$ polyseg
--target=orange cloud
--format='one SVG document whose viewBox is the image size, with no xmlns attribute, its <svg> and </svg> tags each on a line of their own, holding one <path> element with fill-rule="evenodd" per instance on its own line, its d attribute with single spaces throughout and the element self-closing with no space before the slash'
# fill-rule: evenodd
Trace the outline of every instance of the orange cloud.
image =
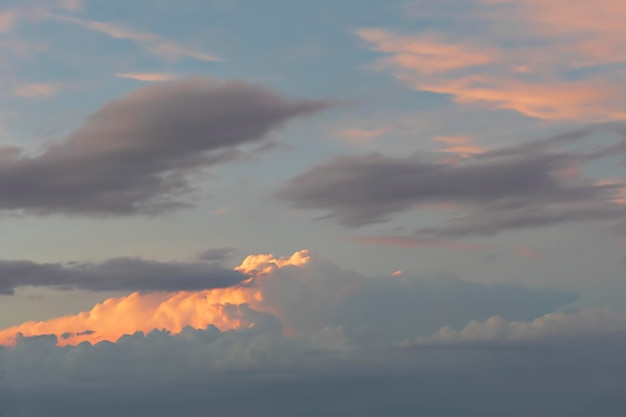
<svg viewBox="0 0 626 417">
<path fill-rule="evenodd" d="M 619 103 L 626 93 L 626 89 L 615 85 L 608 81 L 602 80 L 574 81 L 563 81 L 555 80 L 533 83 L 519 80 L 493 77 L 486 75 L 476 75 L 451 80 L 447 79 L 422 81 L 416 76 L 401 76 L 404 80 L 416 89 L 450 95 L 455 102 L 466 104 L 477 103 L 496 109 L 514 110 L 527 116 L 549 120 L 577 120 L 591 122 L 598 122 L 626 118 L 626 112 Z"/>
<path fill-rule="evenodd" d="M 488 64 L 497 59 L 497 52 L 468 44 L 459 44 L 449 43 L 432 36 L 426 36 L 417 38 L 406 36 L 400 36 L 381 29 L 363 29 L 356 32 L 360 37 L 373 45 L 375 51 L 391 54 L 391 57 L 378 61 L 378 67 L 410 69 L 428 74 L 443 72 Z"/>
<path fill-rule="evenodd" d="M 515 254 L 521 257 L 528 258 L 536 258 L 542 255 L 541 251 L 534 250 L 530 248 L 521 246 L 517 246 L 519 247 L 514 247 L 513 250 Z"/>
<path fill-rule="evenodd" d="M 573 66 L 595 65 L 614 62 L 620 62 L 626 60 L 626 45 L 624 41 L 626 34 L 626 28 L 623 23 L 626 19 L 626 3 L 620 0 L 600 0 L 593 2 L 585 0 L 510 0 L 509 5 L 514 6 L 492 16 L 495 20 L 510 22 L 509 29 L 513 25 L 531 28 L 533 35 L 555 40 L 554 50 L 562 55 L 567 54 Z M 563 59 L 554 54 L 554 59 Z"/>
<path fill-rule="evenodd" d="M 443 149 L 436 150 L 436 152 L 440 152 L 454 154 L 464 158 L 473 155 L 483 153 L 487 150 L 485 148 L 475 144 L 472 138 L 464 136 L 438 136 L 433 138 L 436 141 L 446 145 Z"/>
<path fill-rule="evenodd" d="M 548 120 L 573 120 L 583 122 L 599 122 L 626 119 L 622 98 L 626 95 L 623 79 L 625 74 L 614 67 L 599 67 L 611 63 L 626 63 L 626 44 L 623 40 L 626 36 L 626 3 L 620 0 L 601 0 L 594 2 L 583 0 L 482 0 L 483 7 L 476 6 L 472 15 L 462 17 L 470 19 L 479 18 L 481 30 L 474 40 L 453 41 L 459 34 L 434 35 L 428 32 L 405 36 L 381 29 L 364 29 L 357 31 L 357 35 L 370 44 L 372 50 L 383 53 L 387 56 L 377 61 L 374 68 L 390 70 L 394 77 L 416 90 L 449 95 L 454 102 L 462 104 L 479 104 L 489 108 L 515 111 L 530 117 Z M 577 79 L 563 77 L 569 71 L 590 66 L 598 66 L 598 71 Z"/>
<path fill-rule="evenodd" d="M 60 90 L 61 86 L 57 84 L 51 83 L 34 83 L 32 84 L 27 84 L 19 86 L 14 89 L 14 93 L 15 95 L 27 98 L 42 98 L 55 96 Z"/>
<path fill-rule="evenodd" d="M 0 33 L 6 33 L 11 31 L 16 26 L 18 18 L 17 13 L 13 10 L 10 9 L 5 11 L 0 12 Z"/>
<path fill-rule="evenodd" d="M 166 73 L 119 73 L 115 75 L 119 78 L 129 79 L 146 82 L 154 82 L 167 81 L 172 80 L 178 78 L 178 75 L 174 74 Z"/>
<path fill-rule="evenodd" d="M 372 139 L 382 135 L 387 131 L 384 129 L 365 129 L 354 128 L 350 129 L 342 129 L 337 131 L 338 135 L 344 138 L 348 141 L 354 143 L 359 143 L 366 142 Z"/>
<path fill-rule="evenodd" d="M 138 332 L 146 333 L 156 329 L 167 330 L 174 334 L 180 333 L 186 325 L 201 330 L 212 325 L 223 331 L 249 327 L 255 325 L 241 313 L 241 307 L 244 303 L 261 312 L 275 313 L 272 307 L 264 304 L 264 295 L 259 285 L 272 271 L 289 266 L 298 267 L 306 265 L 310 259 L 309 251 L 303 250 L 295 253 L 289 258 L 278 258 L 268 254 L 248 256 L 242 263 L 234 269 L 250 275 L 250 279 L 239 285 L 230 288 L 206 290 L 197 292 L 155 293 L 146 294 L 134 293 L 124 297 L 108 299 L 87 312 L 40 322 L 27 322 L 20 325 L 0 330 L 0 345 L 13 345 L 19 333 L 28 337 L 52 334 L 57 336 L 59 345 L 76 345 L 82 342 L 97 343 L 103 341 L 116 342 L 121 336 Z"/>
</svg>

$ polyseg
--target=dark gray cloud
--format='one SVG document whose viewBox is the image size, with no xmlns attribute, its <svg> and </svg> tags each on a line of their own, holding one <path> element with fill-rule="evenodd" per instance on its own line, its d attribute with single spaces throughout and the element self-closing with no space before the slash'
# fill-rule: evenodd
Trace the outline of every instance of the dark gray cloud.
<svg viewBox="0 0 626 417">
<path fill-rule="evenodd" d="M 197 255 L 198 259 L 210 261 L 218 261 L 227 259 L 231 257 L 235 251 L 235 249 L 230 247 L 224 247 L 222 248 L 214 248 L 208 249 L 204 251 Z"/>
<path fill-rule="evenodd" d="M 247 278 L 243 273 L 204 263 L 159 262 L 132 258 L 116 258 L 100 263 L 74 263 L 67 265 L 56 263 L 37 263 L 29 261 L 0 261 L 0 294 L 12 295 L 16 288 L 29 286 L 38 287 L 50 287 L 62 290 L 79 289 L 95 291 L 161 291 L 198 290 L 229 287 L 238 283 Z"/>
<path fill-rule="evenodd" d="M 185 205 L 184 196 L 192 187 L 189 176 L 202 168 L 233 160 L 246 153 L 242 146 L 256 143 L 262 150 L 267 144 L 268 134 L 294 117 L 313 113 L 328 106 L 329 102 L 288 99 L 258 86 L 241 81 L 219 81 L 202 76 L 168 82 L 152 84 L 106 104 L 62 142 L 51 144 L 38 155 L 29 155 L 22 149 L 13 147 L 0 149 L 0 210 L 36 213 L 76 213 L 90 215 L 123 215 L 137 213 L 153 213 Z"/>
<path fill-rule="evenodd" d="M 291 415 L 308 416 L 404 416 L 539 417 L 623 416 L 626 411 L 625 397 L 626 373 L 623 356 L 626 339 L 613 337 L 611 343 L 595 343 L 585 334 L 554 348 L 501 349 L 497 348 L 420 348 L 416 350 L 371 349 L 365 346 L 341 348 L 340 331 L 332 338 L 319 334 L 309 338 L 284 338 L 277 323 L 269 319 L 254 328 L 238 331 L 220 332 L 213 328 L 203 331 L 186 328 L 178 337 L 155 331 L 147 335 L 124 336 L 118 343 L 84 344 L 71 348 L 58 348 L 51 337 L 22 338 L 14 348 L 0 349 L 0 408 L 6 417 L 34 417 L 44 415 L 84 416 L 86 409 L 93 417 L 110 416 L 200 417 L 208 413 L 226 417 Z"/>
<path fill-rule="evenodd" d="M 589 150 L 572 148 L 586 138 L 594 129 L 586 129 L 539 141 L 498 149 L 466 158 L 454 164 L 442 163 L 432 159 L 412 157 L 402 158 L 390 157 L 378 154 L 339 157 L 316 166 L 290 180 L 276 195 L 280 198 L 286 200 L 299 209 L 322 210 L 331 218 L 346 226 L 355 227 L 389 220 L 396 213 L 415 209 L 421 204 L 442 203 L 456 205 L 462 214 L 445 225 L 418 231 L 422 234 L 440 236 L 461 236 L 474 234 L 491 235 L 507 229 L 542 226 L 566 221 L 611 220 L 626 218 L 626 207 L 613 201 L 622 198 L 620 188 L 626 186 L 626 180 L 604 183 L 576 175 L 575 170 L 588 162 L 626 153 L 626 141 Z M 621 127 L 603 126 L 623 135 Z"/>
</svg>

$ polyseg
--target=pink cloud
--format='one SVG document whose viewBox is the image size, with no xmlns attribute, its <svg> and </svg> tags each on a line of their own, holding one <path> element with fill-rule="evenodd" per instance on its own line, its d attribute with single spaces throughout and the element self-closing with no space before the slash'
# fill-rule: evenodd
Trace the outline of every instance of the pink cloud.
<svg viewBox="0 0 626 417">
<path fill-rule="evenodd" d="M 617 69 L 606 67 L 582 79 L 567 79 L 562 74 L 585 66 L 600 66 L 610 63 L 626 63 L 626 24 L 626 2 L 614 0 L 591 2 L 584 0 L 508 0 L 479 0 L 469 15 L 462 18 L 480 22 L 481 31 L 473 38 L 464 37 L 460 42 L 458 35 L 453 33 L 434 34 L 429 32 L 403 35 L 384 29 L 361 29 L 355 33 L 369 44 L 371 49 L 386 55 L 374 63 L 374 69 L 390 71 L 394 77 L 413 89 L 446 95 L 459 104 L 481 105 L 488 109 L 514 111 L 533 118 L 548 120 L 571 120 L 583 122 L 598 122 L 626 119 L 623 101 L 626 91 L 624 84 L 624 73 Z"/>
</svg>

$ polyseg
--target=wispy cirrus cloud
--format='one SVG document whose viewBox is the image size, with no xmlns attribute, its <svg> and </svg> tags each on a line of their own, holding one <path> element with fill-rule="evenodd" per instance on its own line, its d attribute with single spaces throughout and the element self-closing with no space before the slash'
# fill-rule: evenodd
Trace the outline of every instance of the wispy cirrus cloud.
<svg viewBox="0 0 626 417">
<path fill-rule="evenodd" d="M 81 19 L 74 17 L 49 14 L 48 18 L 64 23 L 71 24 L 96 32 L 104 34 L 112 38 L 132 41 L 147 48 L 149 52 L 162 58 L 169 60 L 174 60 L 183 57 L 212 62 L 219 62 L 223 60 L 215 55 L 214 55 L 198 49 L 167 40 L 156 34 L 138 30 L 110 22 L 104 22 Z"/>
<path fill-rule="evenodd" d="M 378 28 L 365 28 L 356 32 L 372 49 L 386 55 L 374 63 L 374 68 L 387 70 L 412 89 L 447 95 L 456 103 L 482 106 L 488 109 L 510 110 L 537 119 L 596 122 L 626 118 L 622 103 L 626 90 L 623 86 L 625 74 L 618 67 L 626 62 L 626 47 L 623 42 L 626 31 L 620 23 L 626 15 L 626 9 L 620 1 L 602 0 L 597 4 L 580 0 L 545 2 L 534 0 L 510 0 L 502 1 L 478 0 L 468 1 L 462 8 L 447 2 L 433 4 L 418 0 L 406 7 L 416 19 L 432 17 L 434 12 L 438 19 L 448 20 L 450 24 L 439 32 L 418 32 L 401 34 L 393 30 Z M 464 32 L 465 25 L 472 27 L 471 36 Z"/>
<path fill-rule="evenodd" d="M 16 86 L 13 90 L 13 93 L 18 96 L 26 98 L 45 98 L 54 97 L 62 89 L 62 85 L 58 83 L 33 83 L 29 84 L 25 84 Z"/>
<path fill-rule="evenodd" d="M 136 81 L 151 82 L 169 81 L 180 77 L 179 75 L 170 73 L 164 73 L 142 72 L 138 73 L 132 72 L 134 73 L 117 73 L 116 77 L 120 78 L 136 80 Z"/>
</svg>

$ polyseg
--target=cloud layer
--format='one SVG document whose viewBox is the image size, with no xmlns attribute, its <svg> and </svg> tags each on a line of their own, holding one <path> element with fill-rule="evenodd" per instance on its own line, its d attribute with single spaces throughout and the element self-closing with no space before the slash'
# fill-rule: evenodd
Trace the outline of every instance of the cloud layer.
<svg viewBox="0 0 626 417">
<path fill-rule="evenodd" d="M 153 291 L 196 291 L 205 289 L 230 287 L 248 278 L 246 274 L 205 263 L 184 263 L 151 261 L 134 258 L 118 258 L 99 263 L 72 263 L 68 265 L 57 263 L 42 264 L 29 261 L 0 261 L 0 294 L 11 295 L 20 287 L 49 287 L 62 290 L 80 289 L 94 291 L 148 292 Z"/>
<path fill-rule="evenodd" d="M 128 296 L 108 299 L 90 311 L 40 322 L 29 322 L 0 331 L 0 344 L 14 343 L 20 333 L 26 336 L 56 335 L 62 345 L 83 342 L 116 341 L 123 335 L 162 329 L 178 334 L 186 326 L 202 329 L 212 325 L 224 331 L 258 326 L 255 318 L 257 313 L 269 314 L 277 320 L 287 335 L 311 335 L 330 327 L 340 327 L 354 338 L 376 344 L 398 342 L 410 335 L 428 335 L 445 325 L 463 326 L 470 318 L 483 319 L 498 314 L 509 319 L 530 319 L 576 299 L 574 294 L 552 290 L 529 289 L 511 285 L 483 285 L 456 279 L 426 280 L 408 276 L 386 279 L 370 278 L 345 270 L 307 251 L 300 251 L 287 258 L 277 258 L 271 255 L 250 255 L 229 274 L 205 265 L 163 264 L 118 260 L 100 265 L 74 268 L 84 274 L 70 275 L 67 270 L 53 269 L 52 273 L 14 275 L 14 284 L 21 278 L 24 283 L 45 281 L 49 285 L 61 285 L 89 289 L 130 289 L 134 287 L 162 291 L 148 294 L 134 293 Z M 208 288 L 193 292 L 194 287 Z M 174 291 L 184 288 L 188 291 Z"/>
<path fill-rule="evenodd" d="M 327 102 L 288 99 L 255 85 L 240 81 L 220 81 L 208 78 L 197 77 L 149 85 L 139 89 L 126 96 L 106 104 L 86 120 L 84 124 L 63 141 L 51 144 L 39 154 L 33 155 L 20 148 L 8 147 L 0 149 L 0 193 L 3 197 L 0 203 L 0 210 L 43 214 L 56 213 L 94 215 L 122 215 L 159 212 L 190 204 L 182 198 L 193 188 L 190 177 L 204 168 L 235 159 L 243 152 L 242 146 L 248 144 L 262 144 L 269 134 L 294 117 L 313 113 L 328 106 Z"/>
<path fill-rule="evenodd" d="M 587 122 L 599 122 L 626 118 L 622 104 L 624 75 L 622 67 L 626 60 L 626 49 L 623 44 L 624 30 L 620 23 L 626 12 L 621 1 L 603 0 L 596 4 L 581 0 L 544 2 L 536 0 L 470 0 L 461 5 L 445 1 L 434 3 L 423 0 L 415 0 L 405 5 L 405 12 L 416 20 L 415 26 L 431 27 L 433 17 L 444 24 L 434 29 L 403 33 L 388 29 L 372 27 L 359 29 L 356 33 L 372 50 L 386 55 L 374 63 L 374 68 L 388 70 L 399 80 L 415 90 L 446 95 L 459 104 L 514 111 L 530 117 L 548 120 L 568 120 Z"/>
<path fill-rule="evenodd" d="M 583 177 L 580 173 L 581 167 L 590 162 L 626 153 L 626 143 L 623 138 L 612 144 L 592 150 L 584 149 L 586 137 L 593 132 L 593 127 L 543 140 L 470 154 L 459 160 L 443 161 L 432 155 L 417 157 L 390 157 L 379 154 L 338 157 L 322 163 L 291 179 L 276 195 L 299 209 L 324 210 L 327 216 L 346 226 L 355 227 L 389 220 L 395 214 L 434 205 L 449 205 L 462 216 L 451 219 L 446 224 L 417 231 L 422 235 L 442 237 L 474 235 L 493 235 L 505 230 L 541 226 L 576 220 L 617 220 L 626 217 L 626 209 L 621 201 L 625 179 L 610 181 Z M 615 126 L 608 128 L 622 137 L 622 127 Z"/>
</svg>

